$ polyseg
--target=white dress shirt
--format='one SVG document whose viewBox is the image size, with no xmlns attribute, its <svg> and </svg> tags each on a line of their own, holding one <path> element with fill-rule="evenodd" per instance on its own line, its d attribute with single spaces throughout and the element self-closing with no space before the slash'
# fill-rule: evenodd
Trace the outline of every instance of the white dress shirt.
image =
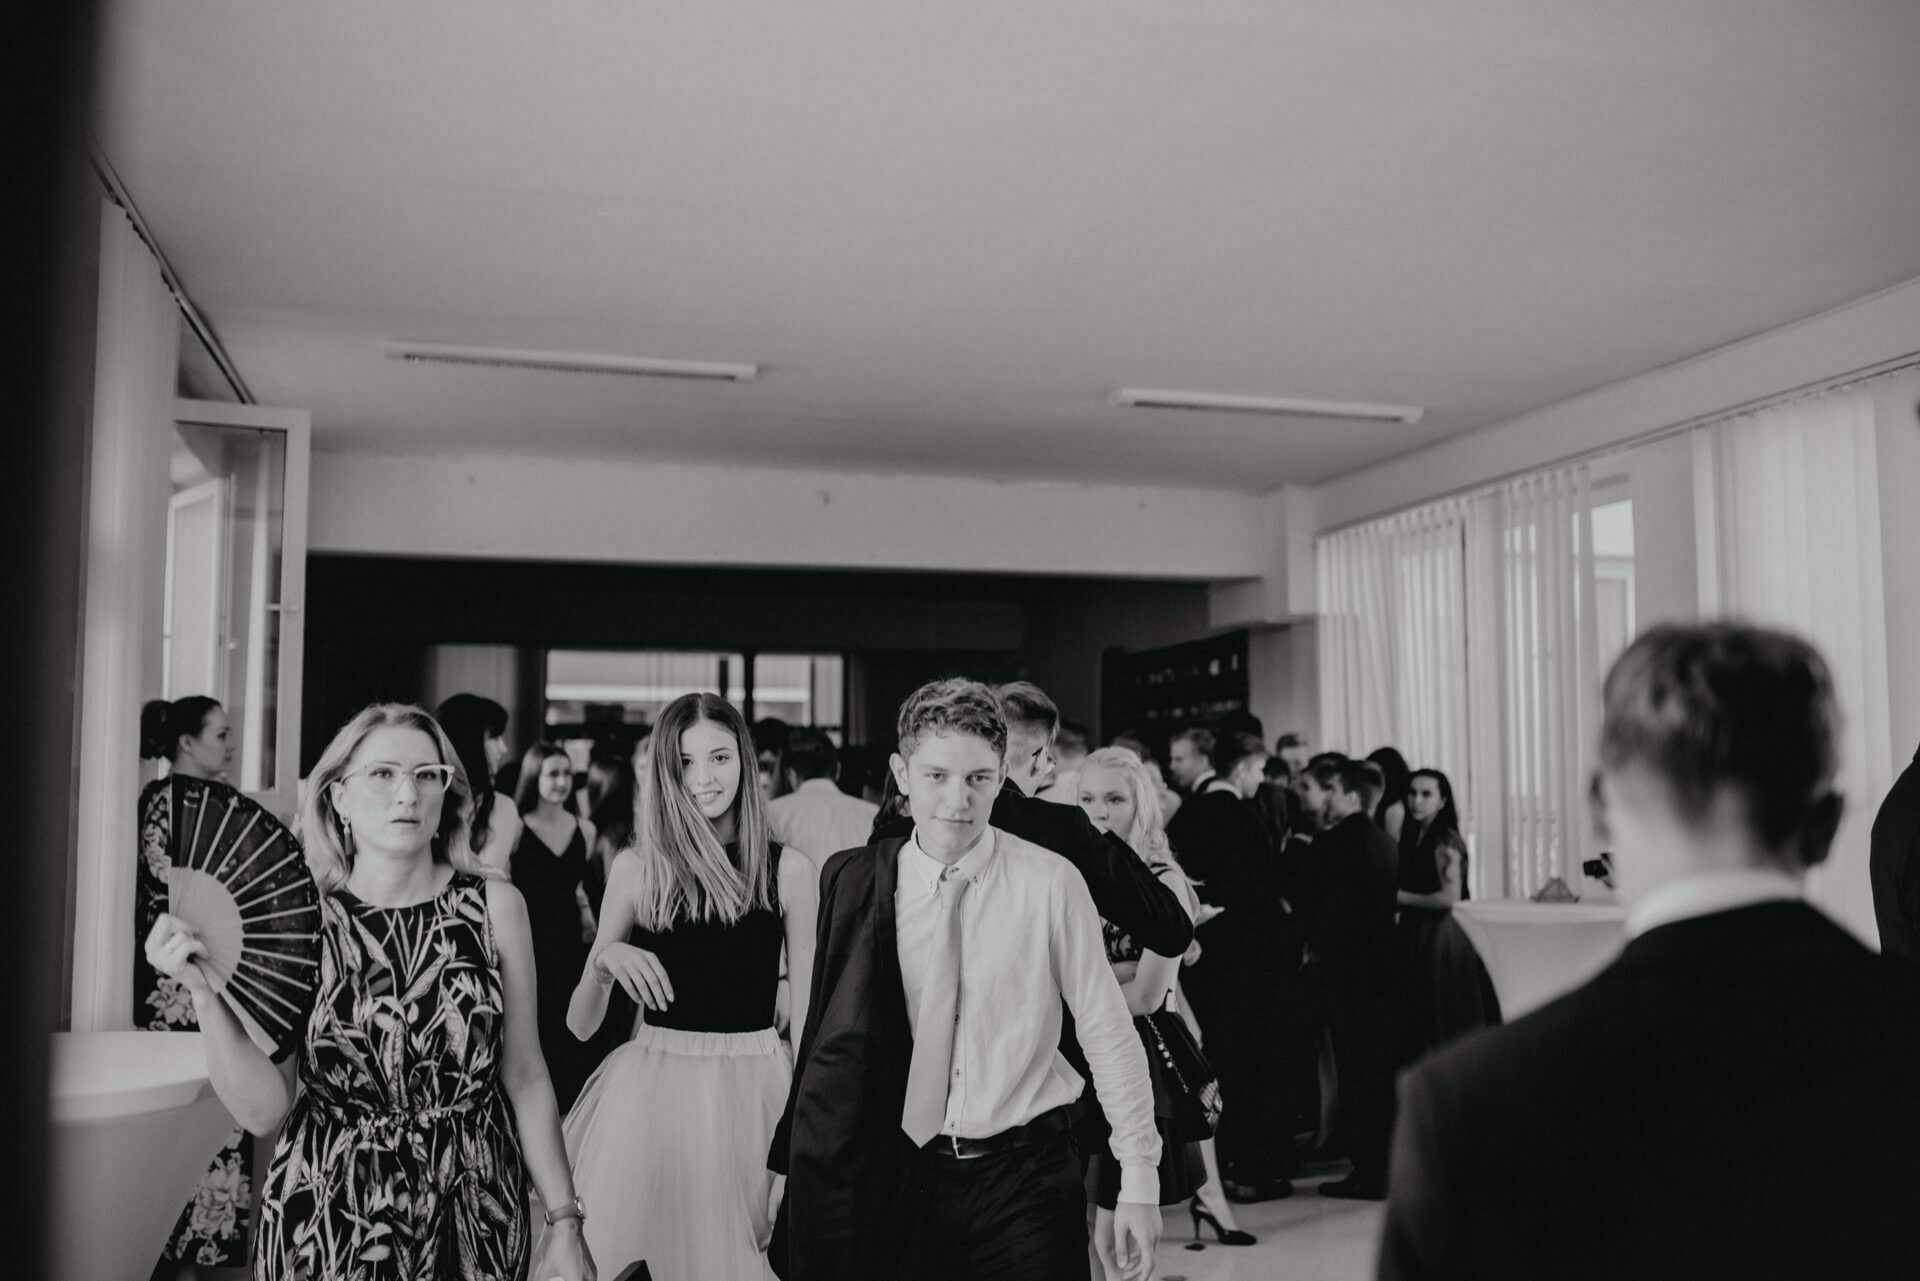
<svg viewBox="0 0 1920 1281">
<path fill-rule="evenodd" d="M 1095 1091 L 1112 1130 L 1110 1145 L 1121 1172 L 1120 1201 L 1157 1205 L 1160 1139 L 1155 1126 L 1153 1093 L 1144 1050 L 1106 956 L 1100 920 L 1082 876 L 1065 858 L 990 827 L 955 865 L 956 873 L 972 881 L 959 903 L 961 944 L 960 1004 L 943 1135 L 985 1139 L 1078 1100 L 1085 1083 L 1059 1052 L 1063 998 L 1074 1017 L 1077 1035 L 1094 1077 Z M 938 883 L 945 866 L 921 850 L 915 836 L 900 847 L 895 901 L 897 945 L 910 1027 L 917 1024 L 938 908 Z"/>
<path fill-rule="evenodd" d="M 812 857 L 819 866 L 835 853 L 868 845 L 877 805 L 843 793 L 833 779 L 817 778 L 804 781 L 795 791 L 767 802 L 768 821 L 774 838 L 784 846 L 794 848 Z"/>
<path fill-rule="evenodd" d="M 1624 929 L 1629 939 L 1666 924 L 1769 901 L 1800 900 L 1804 897 L 1803 881 L 1778 870 L 1749 867 L 1701 872 L 1675 879 L 1646 894 L 1629 910 Z"/>
</svg>

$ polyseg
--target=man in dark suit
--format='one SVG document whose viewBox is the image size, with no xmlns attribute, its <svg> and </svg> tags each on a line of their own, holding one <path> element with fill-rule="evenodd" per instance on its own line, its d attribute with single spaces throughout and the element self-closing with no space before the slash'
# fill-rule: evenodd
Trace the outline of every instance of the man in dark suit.
<svg viewBox="0 0 1920 1281">
<path fill-rule="evenodd" d="M 1386 1278 L 1830 1277 L 1856 1281 L 1917 1275 L 1912 1223 L 1920 1195 L 1920 990 L 1910 966 L 1874 954 L 1801 898 L 1806 869 L 1825 858 L 1843 807 L 1834 788 L 1838 715 L 1826 663 L 1802 640 L 1739 624 L 1655 627 L 1617 661 L 1604 686 L 1595 804 L 1630 911 L 1621 957 L 1585 986 L 1510 1025 L 1455 1042 L 1405 1076 L 1379 1276 Z"/>
<path fill-rule="evenodd" d="M 1920 962 L 1920 752 L 1883 800 L 1872 830 L 1870 871 L 1882 952 Z"/>
<path fill-rule="evenodd" d="M 1228 1197 L 1243 1202 L 1277 1199 L 1292 1195 L 1291 1177 L 1297 1172 L 1287 1085 L 1288 1048 L 1299 1036 L 1294 987 L 1298 978 L 1301 941 L 1281 903 L 1278 860 L 1266 819 L 1252 799 L 1263 781 L 1267 754 L 1260 738 L 1235 732 L 1216 740 L 1211 768 L 1197 793 L 1180 808 L 1168 826 L 1168 841 L 1203 901 L 1224 910 L 1199 930 L 1202 953 L 1183 983 L 1205 1037 L 1209 1059 L 1219 1075 L 1223 1106 L 1217 1150 Z"/>
<path fill-rule="evenodd" d="M 1039 1281 L 1087 1276 L 1086 1200 L 1069 1117 L 1082 1080 L 1058 1062 L 1062 1003 L 1077 1016 L 1092 1080 L 1111 1119 L 1110 1149 L 1121 1171 L 1120 1205 L 1099 1212 L 1094 1240 L 1111 1276 L 1138 1277 L 1150 1272 L 1160 1221 L 1152 1089 L 1143 1050 L 1108 962 L 1086 874 L 1045 849 L 993 827 L 1009 734 L 991 690 L 957 679 L 925 686 L 903 705 L 894 771 L 913 813 L 910 833 L 835 855 L 823 868 L 811 1007 L 798 1050 L 792 1090 L 769 1155 L 769 1168 L 789 1176 L 770 1255 L 777 1273 L 794 1281 L 1006 1278 Z M 922 1060 L 938 1042 L 939 1061 L 924 1075 Z"/>
<path fill-rule="evenodd" d="M 1337 764 L 1326 760 L 1308 767 L 1316 792 L 1324 798 L 1323 830 L 1313 839 L 1311 850 L 1321 901 L 1306 912 L 1313 929 L 1308 941 L 1321 970 L 1338 1079 L 1340 1118 L 1353 1166 L 1348 1178 L 1319 1185 L 1323 1195 L 1362 1200 L 1384 1200 L 1393 1103 L 1389 1021 L 1392 1012 L 1398 855 L 1394 842 L 1373 822 L 1365 797 L 1380 775 L 1377 765 L 1342 758 Z"/>
</svg>

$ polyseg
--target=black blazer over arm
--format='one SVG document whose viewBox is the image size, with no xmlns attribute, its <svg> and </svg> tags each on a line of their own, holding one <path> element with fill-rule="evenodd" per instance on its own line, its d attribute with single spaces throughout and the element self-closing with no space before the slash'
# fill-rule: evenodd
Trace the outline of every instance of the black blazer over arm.
<svg viewBox="0 0 1920 1281">
<path fill-rule="evenodd" d="M 776 1274 L 791 1281 L 833 1281 L 896 1276 L 901 1234 L 907 1222 L 911 1145 L 899 1127 L 913 1045 L 898 963 L 893 904 L 901 837 L 835 855 L 822 871 L 811 1007 L 798 1047 L 788 1103 L 774 1134 L 767 1166 L 789 1176 L 768 1256 Z"/>
</svg>

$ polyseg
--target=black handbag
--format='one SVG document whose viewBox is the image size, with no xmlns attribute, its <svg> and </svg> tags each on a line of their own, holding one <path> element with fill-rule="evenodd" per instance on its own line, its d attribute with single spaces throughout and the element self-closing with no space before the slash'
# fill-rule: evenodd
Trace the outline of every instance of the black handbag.
<svg viewBox="0 0 1920 1281">
<path fill-rule="evenodd" d="M 1172 1140 L 1181 1143 L 1199 1142 L 1215 1136 L 1222 1108 L 1222 1098 L 1216 1075 L 1183 1017 L 1163 1006 L 1140 1020 L 1157 1094 L 1166 1098 L 1169 1106 L 1158 1110 L 1168 1116 Z"/>
</svg>

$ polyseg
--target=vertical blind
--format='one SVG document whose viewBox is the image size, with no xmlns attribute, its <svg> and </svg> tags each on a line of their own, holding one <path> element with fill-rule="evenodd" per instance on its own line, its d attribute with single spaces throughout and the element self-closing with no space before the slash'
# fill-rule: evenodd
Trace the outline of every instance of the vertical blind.
<svg viewBox="0 0 1920 1281">
<path fill-rule="evenodd" d="M 1316 577 L 1320 611 L 1321 727 L 1327 741 L 1356 756 L 1388 744 L 1399 749 L 1415 768 L 1436 768 L 1448 773 L 1464 822 L 1471 831 L 1477 785 L 1469 755 L 1466 557 L 1467 504 L 1453 500 L 1322 538 L 1316 547 Z"/>
<path fill-rule="evenodd" d="M 1465 833 L 1477 855 L 1470 870 L 1472 893 L 1530 894 L 1556 875 L 1575 885 L 1592 841 L 1584 804 L 1597 714 L 1597 638 L 1588 469 L 1582 464 L 1528 476 L 1472 498 L 1449 500 L 1324 537 L 1316 543 L 1322 731 L 1328 743 L 1356 756 L 1392 744 L 1416 767 L 1441 768 L 1453 783 Z"/>
<path fill-rule="evenodd" d="M 1597 635 L 1587 467 L 1579 465 L 1520 478 L 1502 487 L 1498 497 L 1501 584 L 1497 654 L 1490 654 L 1501 674 L 1505 734 L 1499 740 L 1505 760 L 1504 821 L 1507 888 L 1514 895 L 1529 895 L 1556 876 L 1577 887 L 1590 831 L 1585 801 L 1598 708 Z M 1490 724 L 1478 723 L 1473 733 L 1495 732 Z"/>
<path fill-rule="evenodd" d="M 1864 385 L 1699 428 L 1692 435 L 1701 610 L 1704 615 L 1737 616 L 1797 633 L 1814 642 L 1830 665 L 1842 718 L 1839 786 L 1849 803 L 1833 851 L 1808 880 L 1810 898 L 1865 939 L 1877 939 L 1868 871 L 1871 818 L 1893 777 L 1874 389 Z M 1920 394 L 1920 375 L 1900 375 Z"/>
</svg>

